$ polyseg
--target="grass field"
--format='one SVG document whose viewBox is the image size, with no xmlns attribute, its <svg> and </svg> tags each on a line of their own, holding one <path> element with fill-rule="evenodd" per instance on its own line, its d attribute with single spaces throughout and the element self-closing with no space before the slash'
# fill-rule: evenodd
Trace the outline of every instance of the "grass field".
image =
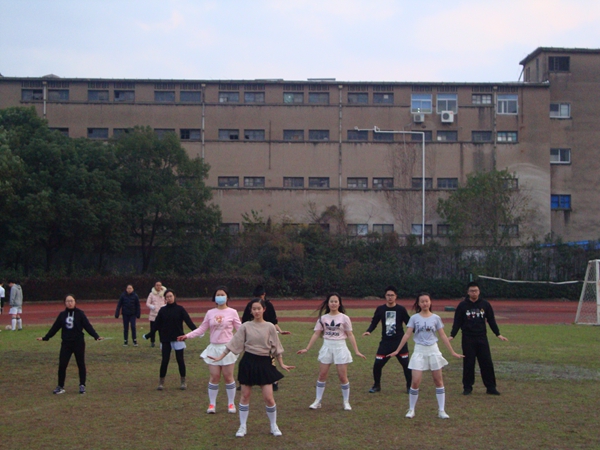
<svg viewBox="0 0 600 450">
<path fill-rule="evenodd" d="M 506 343 L 491 339 L 501 397 L 487 396 L 478 376 L 473 395 L 461 396 L 462 361 L 450 357 L 444 347 L 440 346 L 450 365 L 443 371 L 447 395 L 446 408 L 451 420 L 437 420 L 435 390 L 430 377 L 424 378 L 414 420 L 404 419 L 408 403 L 401 367 L 393 360 L 384 369 L 381 392 L 373 395 L 367 392 L 372 383 L 371 369 L 379 338 L 379 328 L 371 337 L 361 337 L 367 323 L 355 323 L 355 331 L 360 349 L 369 359 L 356 359 L 349 369 L 352 411 L 343 411 L 339 383 L 334 369 L 330 374 L 321 410 L 311 411 L 307 406 L 313 401 L 318 365 L 316 347 L 305 355 L 295 355 L 296 350 L 304 348 L 312 333 L 312 323 L 284 322 L 293 335 L 282 337 L 285 363 L 297 365 L 297 369 L 286 375 L 276 396 L 279 426 L 284 435 L 278 438 L 271 437 L 260 391 L 255 387 L 251 401 L 247 437 L 235 438 L 239 416 L 226 414 L 226 394 L 222 383 L 215 415 L 206 415 L 208 370 L 198 355 L 208 343 L 208 337 L 187 341 L 188 391 L 180 391 L 176 361 L 172 358 L 164 392 L 156 391 L 161 352 L 142 340 L 140 347 L 122 347 L 121 325 L 98 324 L 95 329 L 108 340 L 96 342 L 87 337 L 88 394 L 82 396 L 77 393 L 77 368 L 73 357 L 67 373 L 66 394 L 56 396 L 50 392 L 55 387 L 60 335 L 47 342 L 39 342 L 34 339 L 47 333 L 48 326 L 31 326 L 20 332 L 1 331 L 0 336 L 0 356 L 1 366 L 0 449 L 181 449 L 238 448 L 255 449 L 372 449 L 589 449 L 600 448 L 600 357 L 600 328 L 569 325 L 504 325 L 501 332 L 511 340 Z M 372 311 L 353 310 L 350 317 L 369 316 Z M 307 311 L 281 313 L 289 317 L 306 317 Z"/>
</svg>

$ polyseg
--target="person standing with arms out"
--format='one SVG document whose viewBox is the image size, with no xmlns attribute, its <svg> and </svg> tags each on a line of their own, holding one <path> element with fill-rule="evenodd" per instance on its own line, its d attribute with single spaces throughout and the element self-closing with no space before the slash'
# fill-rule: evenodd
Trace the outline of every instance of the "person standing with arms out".
<svg viewBox="0 0 600 450">
<path fill-rule="evenodd" d="M 508 339 L 501 335 L 494 316 L 494 312 L 490 303 L 480 297 L 480 288 L 476 282 L 470 282 L 467 287 L 467 297 L 456 307 L 453 326 L 451 332 L 450 341 L 456 336 L 460 329 L 462 333 L 462 350 L 465 356 L 463 363 L 463 395 L 471 395 L 475 378 L 475 360 L 479 365 L 482 379 L 489 395 L 501 395 L 497 389 L 494 368 L 487 336 L 486 320 L 495 335 L 502 341 L 508 341 Z"/>
<path fill-rule="evenodd" d="M 437 344 L 438 339 L 436 332 L 454 357 L 462 358 L 463 356 L 454 351 L 443 329 L 444 326 L 440 317 L 431 311 L 431 296 L 427 293 L 422 293 L 417 296 L 414 306 L 416 314 L 411 317 L 407 326 L 407 330 L 398 346 L 397 350 L 387 356 L 392 357 L 400 353 L 410 337 L 414 335 L 415 348 L 408 367 L 412 370 L 412 381 L 409 396 L 409 410 L 404 417 L 413 419 L 415 415 L 415 407 L 418 399 L 420 383 L 422 379 L 423 371 L 430 370 L 436 387 L 436 397 L 438 404 L 438 417 L 442 419 L 450 419 L 445 410 L 445 390 L 443 382 L 442 368 L 449 363 L 442 355 Z"/>
<path fill-rule="evenodd" d="M 86 394 L 86 375 L 84 330 L 96 340 L 102 340 L 103 338 L 99 336 L 90 323 L 84 312 L 76 307 L 76 301 L 73 295 L 67 295 L 64 302 L 66 307 L 64 311 L 59 314 L 52 327 L 44 337 L 37 338 L 38 341 L 47 341 L 51 338 L 61 329 L 62 342 L 59 356 L 58 383 L 57 387 L 54 389 L 53 394 L 62 394 L 66 392 L 64 388 L 66 376 L 66 372 L 71 355 L 75 354 L 75 357 L 79 372 L 79 394 Z"/>
<path fill-rule="evenodd" d="M 252 300 L 251 309 L 253 320 L 243 323 L 231 340 L 227 343 L 224 352 L 218 357 L 208 356 L 216 362 L 227 357 L 230 352 L 236 354 L 244 353 L 239 365 L 238 379 L 242 387 L 239 408 L 240 427 L 236 433 L 236 437 L 244 437 L 247 432 L 247 419 L 249 414 L 250 398 L 253 385 L 260 385 L 266 408 L 266 412 L 270 422 L 270 432 L 275 437 L 283 435 L 276 423 L 277 415 L 277 409 L 273 394 L 272 383 L 284 377 L 272 363 L 270 355 L 274 355 L 281 368 L 287 371 L 296 368 L 284 364 L 282 356 L 284 350 L 280 342 L 274 325 L 264 320 L 264 313 L 266 309 L 265 301 L 257 298 Z"/>
<path fill-rule="evenodd" d="M 208 364 L 210 376 L 208 387 L 209 404 L 207 414 L 216 414 L 216 402 L 220 379 L 223 375 L 228 399 L 228 413 L 236 414 L 235 400 L 236 386 L 234 379 L 234 366 L 238 356 L 230 352 L 223 360 L 216 362 L 208 356 L 218 357 L 226 350 L 226 344 L 233 338 L 233 329 L 238 330 L 242 324 L 236 310 L 228 306 L 229 295 L 225 286 L 219 286 L 213 294 L 213 301 L 217 306 L 207 312 L 201 325 L 195 330 L 187 334 L 178 337 L 177 341 L 184 341 L 189 338 L 201 337 L 210 329 L 210 343 L 200 356 Z"/>
<path fill-rule="evenodd" d="M 403 323 L 408 324 L 409 316 L 406 308 L 396 303 L 397 297 L 397 289 L 393 286 L 388 286 L 385 290 L 385 296 L 386 304 L 377 307 L 369 327 L 363 336 L 369 336 L 376 328 L 379 322 L 381 322 L 382 328 L 382 337 L 377 352 L 373 368 L 374 384 L 368 393 L 375 393 L 381 391 L 381 378 L 383 368 L 390 359 L 387 355 L 396 349 L 402 338 L 404 336 Z M 409 391 L 411 384 L 412 376 L 411 371 L 408 367 L 409 357 L 409 353 L 407 343 L 397 356 L 398 361 L 403 368 L 407 392 Z"/>
<path fill-rule="evenodd" d="M 157 281 L 151 291 L 147 299 L 146 304 L 150 311 L 148 317 L 149 317 L 150 331 L 142 336 L 146 340 L 147 336 L 151 336 L 151 347 L 155 347 L 155 320 L 159 310 L 165 305 L 164 293 L 167 291 L 167 288 L 163 286 L 161 282 Z"/>
<path fill-rule="evenodd" d="M 280 335 L 287 335 L 292 333 L 289 331 L 283 331 L 278 324 L 278 320 L 274 306 L 271 301 L 266 298 L 266 292 L 264 286 L 260 285 L 255 287 L 252 297 L 262 299 L 265 303 L 266 307 L 264 315 L 264 320 L 273 324 Z M 252 299 L 246 306 L 241 318 L 242 324 L 253 319 L 251 308 L 253 301 Z M 273 382 L 273 391 L 278 391 L 279 386 L 279 382 Z"/>
<path fill-rule="evenodd" d="M 9 308 L 9 313 L 11 316 L 11 330 L 14 331 L 18 329 L 20 331 L 23 327 L 21 315 L 22 314 L 23 294 L 21 286 L 13 280 L 9 280 L 8 284 L 10 288 Z"/>
<path fill-rule="evenodd" d="M 139 297 L 134 291 L 134 287 L 130 284 L 126 286 L 126 291 L 121 294 L 114 317 L 118 319 L 120 311 L 122 310 L 124 346 L 128 346 L 128 336 L 129 326 L 131 326 L 131 333 L 134 346 L 137 347 L 136 324 L 136 318 L 139 319 L 141 314 Z"/>
<path fill-rule="evenodd" d="M 336 365 L 343 398 L 343 408 L 348 411 L 352 409 L 349 402 L 350 386 L 347 374 L 348 365 L 353 361 L 351 354 L 346 344 L 346 338 L 350 340 L 355 353 L 358 357 L 366 358 L 358 349 L 356 341 L 352 331 L 352 325 L 350 319 L 345 313 L 341 297 L 336 293 L 330 293 L 320 306 L 318 319 L 308 345 L 296 353 L 301 354 L 308 352 L 319 337 L 323 335 L 323 344 L 318 355 L 320 366 L 316 389 L 316 399 L 308 408 L 313 409 L 321 408 L 321 402 L 324 392 L 329 369 L 332 363 Z"/>
<path fill-rule="evenodd" d="M 0 280 L 0 315 L 3 314 L 4 303 L 5 299 L 5 290 L 3 286 L 3 282 L 4 281 Z"/>
</svg>

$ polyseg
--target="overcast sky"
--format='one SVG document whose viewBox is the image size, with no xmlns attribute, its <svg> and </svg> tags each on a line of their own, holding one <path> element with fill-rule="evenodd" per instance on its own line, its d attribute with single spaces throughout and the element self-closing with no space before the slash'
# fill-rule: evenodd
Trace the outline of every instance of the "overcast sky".
<svg viewBox="0 0 600 450">
<path fill-rule="evenodd" d="M 282 78 L 288 80 L 303 80 L 307 78 L 335 78 L 341 81 L 443 81 L 450 82 L 517 81 L 521 72 L 520 61 L 539 46 L 560 47 L 600 48 L 600 0 L 379 0 L 0 0 L 0 73 L 5 76 L 36 77 L 52 73 L 62 77 L 97 78 L 204 79 L 249 79 Z"/>
</svg>

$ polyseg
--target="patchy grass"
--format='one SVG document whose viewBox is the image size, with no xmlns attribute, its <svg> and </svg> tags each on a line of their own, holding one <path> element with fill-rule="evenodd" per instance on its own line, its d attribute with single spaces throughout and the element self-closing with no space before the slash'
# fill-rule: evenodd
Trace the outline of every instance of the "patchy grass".
<svg viewBox="0 0 600 450">
<path fill-rule="evenodd" d="M 243 439 L 233 437 L 238 426 L 238 416 L 226 414 L 226 397 L 222 383 L 215 415 L 206 415 L 208 371 L 198 355 L 208 343 L 208 337 L 187 341 L 188 391 L 179 391 L 176 361 L 172 358 L 164 392 L 156 391 L 161 352 L 142 340 L 138 348 L 122 346 L 121 324 L 97 324 L 96 329 L 108 340 L 97 342 L 87 338 L 88 392 L 84 397 L 77 393 L 77 371 L 74 358 L 69 366 L 65 394 L 56 397 L 51 392 L 55 386 L 60 336 L 48 342 L 37 342 L 34 337 L 44 335 L 49 327 L 31 326 L 20 332 L 0 332 L 0 346 L 2 407 L 0 411 L 1 448 L 6 449 L 207 449 L 212 448 L 283 449 L 368 448 L 441 449 L 489 448 L 502 449 L 587 449 L 600 447 L 597 429 L 600 413 L 597 404 L 600 397 L 600 329 L 596 327 L 525 325 L 502 326 L 502 333 L 510 339 L 506 344 L 490 337 L 501 397 L 487 396 L 478 377 L 472 396 L 461 396 L 462 362 L 447 355 L 450 364 L 444 372 L 449 420 L 437 420 L 435 392 L 430 376 L 425 376 L 414 420 L 404 419 L 408 401 L 400 365 L 391 360 L 385 368 L 381 392 L 373 395 L 367 392 L 372 383 L 372 363 L 379 339 L 379 329 L 370 337 L 360 336 L 366 327 L 365 322 L 354 324 L 360 350 L 368 356 L 368 360 L 357 359 L 349 367 L 352 411 L 343 411 L 340 390 L 335 370 L 331 371 L 321 409 L 314 411 L 307 409 L 314 398 L 314 387 L 318 371 L 317 348 L 304 355 L 296 355 L 295 351 L 307 345 L 314 324 L 305 322 L 286 322 L 284 327 L 294 334 L 280 338 L 286 350 L 284 361 L 298 368 L 286 375 L 276 396 L 278 407 L 278 423 L 284 434 L 279 438 L 271 437 L 260 391 L 255 388 L 251 402 L 247 436 Z M 349 315 L 369 317 L 372 311 L 356 310 Z"/>
</svg>

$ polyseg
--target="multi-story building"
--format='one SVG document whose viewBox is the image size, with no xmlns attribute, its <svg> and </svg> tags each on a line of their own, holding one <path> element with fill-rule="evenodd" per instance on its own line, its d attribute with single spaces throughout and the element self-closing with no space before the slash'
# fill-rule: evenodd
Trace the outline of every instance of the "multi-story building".
<svg viewBox="0 0 600 450">
<path fill-rule="evenodd" d="M 600 227 L 598 223 L 600 183 L 596 141 L 600 133 L 596 126 L 600 117 L 600 50 L 539 48 L 522 61 L 525 81 L 494 83 L 346 82 L 323 78 L 304 81 L 264 80 L 194 80 L 78 79 L 49 76 L 36 78 L 0 77 L 0 107 L 34 105 L 40 115 L 46 117 L 50 126 L 72 137 L 107 139 L 137 125 L 149 125 L 158 133 L 175 132 L 191 156 L 204 158 L 211 166 L 208 183 L 214 190 L 214 201 L 221 208 L 225 224 L 233 232 L 239 230 L 243 214 L 253 210 L 278 222 L 305 223 L 331 205 L 343 209 L 348 233 L 358 235 L 374 232 L 423 235 L 443 238 L 449 231 L 436 212 L 437 199 L 463 183 L 470 172 L 493 169 L 506 169 L 517 176 L 517 187 L 529 197 L 529 207 L 536 211 L 525 226 L 506 225 L 516 237 L 544 236 L 552 232 L 568 241 L 600 238 Z"/>
</svg>

